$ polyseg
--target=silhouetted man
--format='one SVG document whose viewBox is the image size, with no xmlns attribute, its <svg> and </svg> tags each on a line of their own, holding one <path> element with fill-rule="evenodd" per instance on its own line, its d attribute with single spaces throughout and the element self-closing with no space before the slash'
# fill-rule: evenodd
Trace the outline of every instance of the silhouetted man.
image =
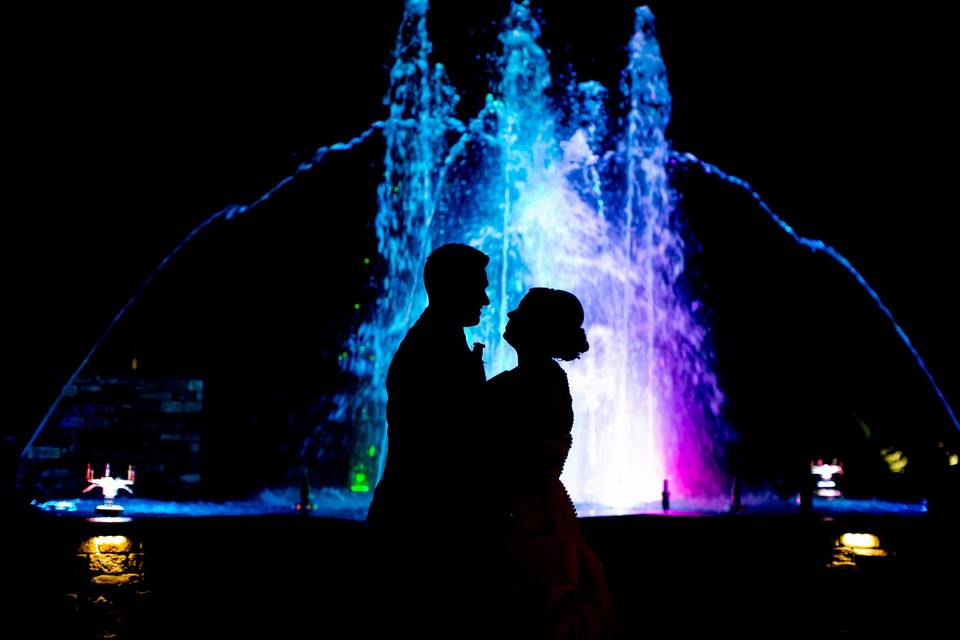
<svg viewBox="0 0 960 640">
<path fill-rule="evenodd" d="M 490 258 L 478 250 L 462 244 L 445 244 L 429 255 L 423 273 L 429 306 L 409 330 L 393 358 L 387 377 L 388 448 L 385 469 L 377 488 L 367 517 L 383 560 L 387 598 L 393 601 L 394 622 L 404 627 L 413 623 L 409 616 L 418 618 L 421 632 L 442 625 L 437 615 L 450 615 L 458 620 L 465 573 L 468 580 L 475 543 L 486 520 L 477 503 L 481 476 L 477 452 L 479 401 L 485 379 L 481 353 L 468 348 L 462 328 L 479 324 L 481 309 L 488 304 L 486 266 Z"/>
</svg>

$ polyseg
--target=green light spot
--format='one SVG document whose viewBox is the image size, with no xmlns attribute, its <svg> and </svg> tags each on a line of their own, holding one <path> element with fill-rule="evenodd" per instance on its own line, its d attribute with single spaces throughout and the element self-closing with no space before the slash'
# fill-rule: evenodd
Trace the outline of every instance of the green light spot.
<svg viewBox="0 0 960 640">
<path fill-rule="evenodd" d="M 369 456 L 374 458 L 376 454 L 376 450 L 374 446 L 370 446 L 368 452 Z"/>
<path fill-rule="evenodd" d="M 365 482 L 367 476 L 363 473 L 356 473 L 355 476 L 356 483 L 360 484 Z"/>
<path fill-rule="evenodd" d="M 360 308 L 360 304 L 355 302 L 354 307 L 355 310 L 359 310 Z"/>
<path fill-rule="evenodd" d="M 343 351 L 345 352 L 342 352 L 341 357 L 343 359 L 347 359 L 348 355 L 347 351 Z"/>
<path fill-rule="evenodd" d="M 365 485 L 355 484 L 350 487 L 352 492 L 369 492 L 369 486 Z"/>
<path fill-rule="evenodd" d="M 400 187 L 398 186 L 394 186 L 392 190 L 393 190 L 394 193 L 399 193 L 400 189 Z"/>
<path fill-rule="evenodd" d="M 363 261 L 365 265 L 369 265 L 370 263 L 370 259 L 368 258 L 364 258 L 364 261 Z"/>
</svg>

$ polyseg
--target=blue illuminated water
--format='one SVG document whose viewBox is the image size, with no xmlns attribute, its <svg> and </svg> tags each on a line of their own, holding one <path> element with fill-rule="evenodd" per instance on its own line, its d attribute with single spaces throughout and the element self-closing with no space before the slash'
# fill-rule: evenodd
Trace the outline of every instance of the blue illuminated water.
<svg viewBox="0 0 960 640">
<path fill-rule="evenodd" d="M 378 472 L 364 454 L 371 446 L 383 451 L 386 367 L 400 340 L 427 303 L 419 277 L 429 250 L 447 242 L 464 242 L 489 254 L 490 308 L 468 340 L 486 343 L 488 377 L 515 365 L 515 352 L 501 339 L 508 313 L 531 286 L 545 286 L 573 291 L 584 303 L 590 351 L 567 368 L 575 404 L 574 446 L 563 475 L 574 501 L 624 507 L 658 497 L 665 477 L 678 495 L 716 495 L 724 487 L 723 453 L 730 434 L 720 417 L 723 398 L 711 369 L 707 331 L 696 315 L 700 304 L 678 293 L 684 269 L 684 246 L 666 170 L 670 150 L 664 133 L 670 117 L 670 95 L 649 9 L 637 9 L 635 34 L 629 43 L 620 89 L 626 129 L 606 136 L 610 108 L 607 89 L 595 81 L 579 83 L 559 105 L 553 98 L 548 56 L 538 42 L 541 28 L 527 3 L 514 3 L 500 30 L 499 79 L 490 89 L 482 113 L 465 123 L 454 116 L 459 96 L 447 80 L 442 65 L 432 63 L 425 2 L 408 3 L 398 37 L 386 103 L 391 113 L 383 128 L 387 146 L 376 223 L 380 251 L 388 268 L 374 314 L 359 328 L 344 364 L 360 383 L 343 397 L 340 418 L 358 427 L 357 471 L 374 478 Z"/>
<path fill-rule="evenodd" d="M 295 489 L 281 490 L 264 490 L 248 499 L 216 502 L 197 500 L 169 501 L 138 497 L 124 497 L 114 502 L 123 508 L 117 515 L 129 518 L 178 517 L 246 517 L 270 515 L 300 515 L 305 513 L 319 517 L 359 521 L 364 520 L 369 504 L 369 496 L 355 493 L 345 489 L 324 488 L 311 493 L 309 510 L 303 511 L 297 507 L 299 496 Z M 92 499 L 54 500 L 34 505 L 38 510 L 68 517 L 97 517 L 96 509 L 104 500 Z"/>
<path fill-rule="evenodd" d="M 328 488 L 312 493 L 310 510 L 302 511 L 296 507 L 298 496 L 295 490 L 266 490 L 248 499 L 217 502 L 194 500 L 169 501 L 127 496 L 115 502 L 124 508 L 117 516 L 138 520 L 146 518 L 214 518 L 274 516 L 301 516 L 356 521 L 364 521 L 369 504 L 369 495 L 342 489 Z M 670 510 L 664 510 L 660 501 L 642 502 L 626 507 L 598 505 L 582 505 L 577 509 L 580 517 L 643 515 L 676 517 L 697 516 L 716 516 L 730 513 L 730 505 L 726 499 L 689 498 L 672 501 Z M 863 513 L 868 514 L 921 515 L 928 511 L 924 502 L 897 502 L 874 499 L 821 498 L 813 497 L 812 510 L 820 515 Z M 33 506 L 38 510 L 57 517 L 76 518 L 95 518 L 99 516 L 95 508 L 103 502 L 96 499 L 50 500 Z M 780 498 L 769 494 L 746 494 L 738 514 L 794 514 L 798 512 L 797 500 Z"/>
</svg>

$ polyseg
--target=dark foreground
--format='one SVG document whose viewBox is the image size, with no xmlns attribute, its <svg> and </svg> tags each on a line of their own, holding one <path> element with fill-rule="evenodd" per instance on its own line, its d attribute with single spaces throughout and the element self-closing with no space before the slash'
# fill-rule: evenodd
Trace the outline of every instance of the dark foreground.
<svg viewBox="0 0 960 640">
<path fill-rule="evenodd" d="M 375 569 L 365 526 L 361 522 L 291 514 L 236 517 L 140 518 L 121 524 L 90 523 L 83 518 L 14 509 L 4 528 L 4 638 L 79 638 L 368 637 L 378 614 Z M 624 637 L 685 637 L 692 633 L 732 633 L 776 637 L 801 635 L 841 636 L 954 629 L 960 602 L 956 588 L 960 538 L 955 520 L 934 514 L 912 515 L 870 514 L 743 513 L 734 515 L 692 516 L 637 515 L 581 519 L 584 535 L 604 562 Z M 870 533 L 879 537 L 880 550 L 855 549 L 836 544 L 843 533 Z M 455 629 L 449 638 L 470 637 L 469 629 Z M 419 615 L 430 615 L 429 602 Z"/>
</svg>

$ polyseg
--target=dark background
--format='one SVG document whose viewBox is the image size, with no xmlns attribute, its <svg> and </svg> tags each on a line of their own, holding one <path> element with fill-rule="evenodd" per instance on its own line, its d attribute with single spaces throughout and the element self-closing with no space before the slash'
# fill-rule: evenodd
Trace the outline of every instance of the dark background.
<svg viewBox="0 0 960 640">
<path fill-rule="evenodd" d="M 355 136 L 386 113 L 382 104 L 402 4 L 337 3 L 319 10 L 255 9 L 202 15 L 187 11 L 72 9 L 11 16 L 7 45 L 7 157 L 4 250 L 6 371 L 2 431 L 7 449 L 18 453 L 67 378 L 141 281 L 190 230 L 223 205 L 252 201 L 296 168 L 315 148 Z M 848 257 L 887 302 L 954 406 L 960 404 L 955 307 L 952 163 L 957 137 L 950 87 L 955 61 L 946 14 L 801 4 L 767 7 L 653 3 L 674 102 L 670 134 L 674 145 L 746 178 L 801 235 L 823 239 Z M 319 414 L 338 369 L 336 358 L 371 298 L 370 280 L 378 268 L 373 225 L 383 146 L 376 135 L 357 152 L 334 156 L 250 214 L 208 227 L 162 272 L 103 345 L 85 373 L 129 375 L 131 358 L 138 357 L 138 375 L 202 377 L 214 420 L 207 445 L 223 466 L 255 464 L 266 478 L 291 464 L 291 446 L 277 424 L 297 412 L 306 423 Z M 957 433 L 929 384 L 883 315 L 839 265 L 794 244 L 742 192 L 694 172 L 679 172 L 674 179 L 683 194 L 683 216 L 699 248 L 690 265 L 712 319 L 718 374 L 728 398 L 728 419 L 740 435 L 740 464 L 751 479 L 781 482 L 812 456 L 841 456 L 862 472 L 859 490 L 867 494 L 889 480 L 878 452 L 886 446 L 903 449 L 920 465 L 937 460 L 939 441 L 956 451 Z M 543 36 L 555 73 L 599 80 L 615 95 L 633 23 L 633 3 L 542 3 Z M 496 48 L 496 28 L 509 3 L 435 2 L 429 20 L 435 54 L 461 93 L 461 117 L 475 113 L 494 74 L 487 58 Z"/>
</svg>

